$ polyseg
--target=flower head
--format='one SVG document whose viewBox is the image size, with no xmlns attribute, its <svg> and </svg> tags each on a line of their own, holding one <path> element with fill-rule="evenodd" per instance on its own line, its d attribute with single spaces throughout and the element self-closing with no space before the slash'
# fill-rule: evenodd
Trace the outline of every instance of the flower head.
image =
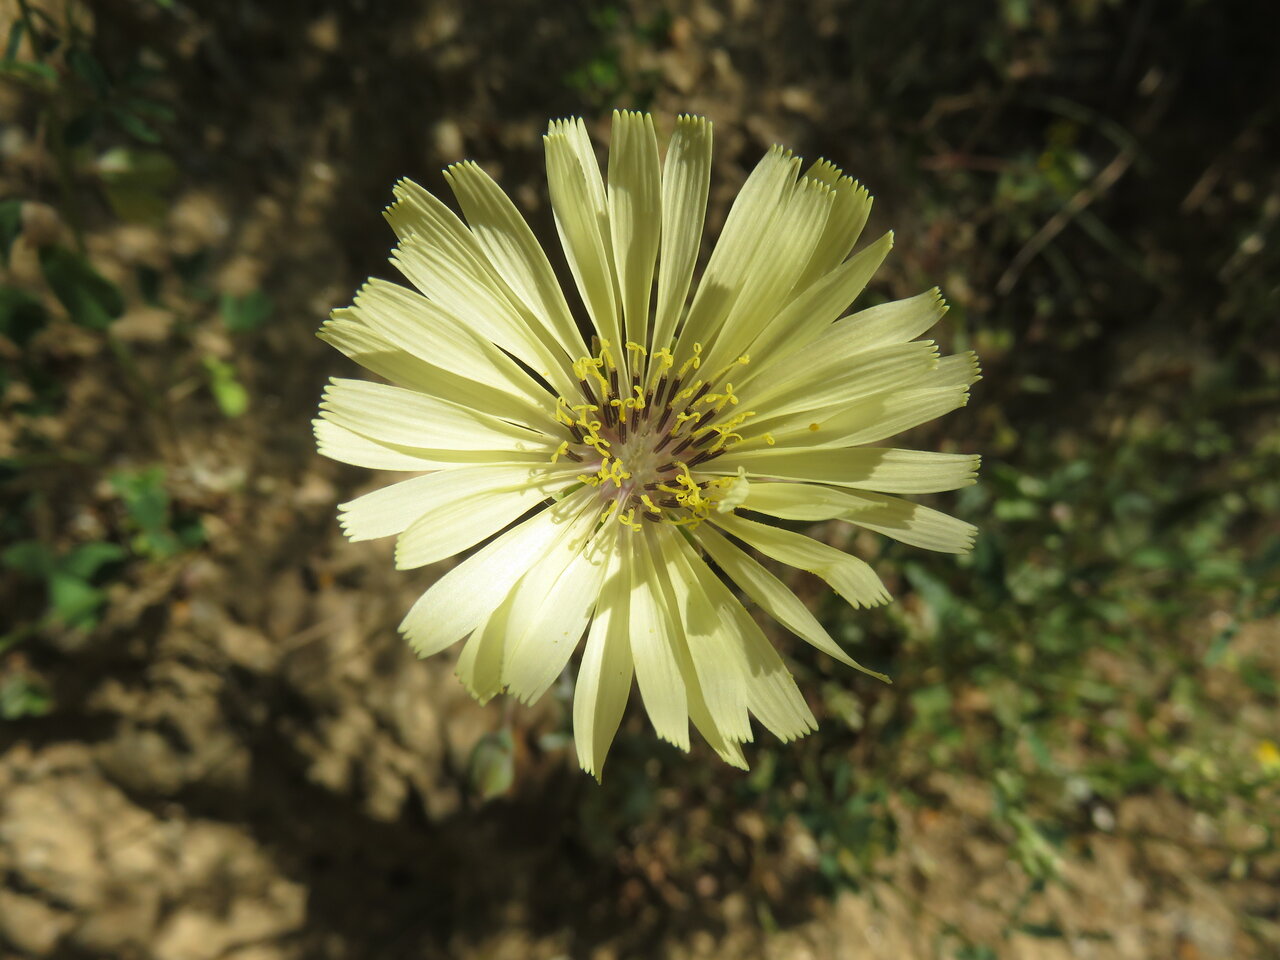
<svg viewBox="0 0 1280 960">
<path fill-rule="evenodd" d="M 700 118 L 680 116 L 664 157 L 648 115 L 616 112 L 605 180 L 582 120 L 552 122 L 545 140 L 549 191 L 558 232 L 588 322 L 579 324 L 543 250 L 511 201 L 474 162 L 445 171 L 466 222 L 415 183 L 401 181 L 386 215 L 399 239 L 392 260 L 415 289 L 371 279 L 319 335 L 390 384 L 337 379 L 327 387 L 315 427 L 320 452 L 349 464 L 416 475 L 342 505 L 341 522 L 352 540 L 397 535 L 396 566 L 414 569 L 478 547 L 425 591 L 400 627 L 424 657 L 465 639 L 456 670 L 469 692 L 483 701 L 502 691 L 533 702 L 561 675 L 585 632 L 573 707 L 575 742 L 582 768 L 598 776 L 635 679 L 657 735 L 687 750 L 690 720 L 723 759 L 745 768 L 741 744 L 752 739 L 751 715 L 784 741 L 815 729 L 815 720 L 781 659 L 729 584 L 818 650 L 860 670 L 805 606 L 742 545 L 819 576 L 856 608 L 886 603 L 890 595 L 869 565 L 817 540 L 749 518 L 739 511 L 798 521 L 843 520 L 929 550 L 965 552 L 974 527 L 894 495 L 952 490 L 973 482 L 979 458 L 875 445 L 964 404 L 979 370 L 972 354 L 944 357 L 922 336 L 946 311 L 937 290 L 844 315 L 889 251 L 889 234 L 852 253 L 872 205 L 867 191 L 821 159 L 800 176 L 801 159 L 776 146 L 757 165 L 737 198 L 698 283 L 694 285 L 711 169 L 711 124 Z"/>
</svg>

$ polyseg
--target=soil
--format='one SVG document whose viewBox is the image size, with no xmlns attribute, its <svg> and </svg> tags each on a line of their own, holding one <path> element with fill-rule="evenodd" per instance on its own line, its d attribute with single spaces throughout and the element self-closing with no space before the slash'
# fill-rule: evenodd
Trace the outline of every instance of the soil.
<svg viewBox="0 0 1280 960">
<path fill-rule="evenodd" d="M 894 214 L 903 250 L 885 293 L 904 293 L 946 253 L 947 240 L 911 234 L 909 181 L 893 174 L 896 154 L 884 131 L 858 128 L 877 92 L 834 83 L 842 65 L 829 50 L 847 5 L 815 0 L 800 15 L 768 2 L 627 7 L 628 24 L 661 23 L 661 43 L 611 33 L 581 4 L 559 18 L 533 2 L 315 5 L 301 2 L 165 5 L 106 0 L 92 6 L 104 62 L 142 44 L 160 51 L 177 120 L 165 137 L 182 175 L 166 216 L 156 225 L 116 224 L 93 202 L 88 243 L 95 263 L 126 290 L 130 307 L 115 328 L 149 382 L 166 384 L 158 401 L 127 380 L 91 333 L 63 324 L 47 348 L 68 373 L 68 402 L 47 433 L 77 458 L 41 476 L 58 536 L 86 539 L 122 529 L 121 507 L 103 475 L 161 461 L 174 502 L 201 519 L 207 542 L 201 550 L 128 566 L 95 630 L 54 632 L 25 653 L 51 684 L 55 711 L 0 726 L 0 958 L 171 960 L 682 958 L 823 960 L 961 957 L 964 942 L 1001 944 L 999 957 L 1198 960 L 1262 956 L 1244 912 L 1275 916 L 1275 862 L 1237 878 L 1225 832 L 1260 830 L 1255 824 L 1205 823 L 1189 806 L 1160 793 L 1127 798 L 1076 834 L 1059 883 L 1034 885 L 989 827 L 990 785 L 959 769 L 929 776 L 931 804 L 894 807 L 898 842 L 858 887 L 828 898 L 803 881 L 816 853 L 801 825 L 761 855 L 744 854 L 744 875 L 721 871 L 670 879 L 673 845 L 705 834 L 696 809 L 671 808 L 669 831 L 607 837 L 607 849 L 585 847 L 575 820 L 594 784 L 548 739 L 562 724 L 557 703 L 517 711 L 516 788 L 485 803 L 468 773 L 476 742 L 505 723 L 504 707 L 475 705 L 452 677 L 452 653 L 418 662 L 394 630 L 403 610 L 448 564 L 408 574 L 393 571 L 390 543 L 347 544 L 336 527 L 335 505 L 384 481 L 316 456 L 309 425 L 325 377 L 355 373 L 312 332 L 367 274 L 389 276 L 390 233 L 378 214 L 403 174 L 442 192 L 441 167 L 473 156 L 511 191 L 542 237 L 554 236 L 541 183 L 541 133 L 548 117 L 590 109 L 592 95 L 564 81 L 606 49 L 660 116 L 705 111 L 718 124 L 713 229 L 751 159 L 773 140 L 848 160 Z M 204 283 L 219 294 L 267 289 L 276 313 L 260 331 L 232 337 L 217 319 L 217 298 L 200 298 L 180 276 L 186 259 L 201 252 L 210 263 Z M 187 351 L 232 360 L 253 397 L 249 414 L 229 421 L 206 399 L 199 364 L 172 358 Z M 18 138 L 5 146 L 6 183 L 30 177 L 36 145 Z M 159 271 L 166 294 L 162 309 L 138 294 L 138 266 Z M 747 814 L 717 828 L 750 850 L 761 825 Z M 994 275 L 964 283 L 958 296 L 974 310 L 989 302 Z M 18 243 L 11 276 L 34 274 L 33 252 Z M 23 120 L 25 103 L 7 92 L 0 102 L 5 122 Z M 1275 645 L 1277 624 L 1257 625 L 1257 646 Z M 608 112 L 596 111 L 591 129 L 604 138 Z M 1006 930 L 1013 905 L 1021 907 L 1022 930 Z"/>
</svg>

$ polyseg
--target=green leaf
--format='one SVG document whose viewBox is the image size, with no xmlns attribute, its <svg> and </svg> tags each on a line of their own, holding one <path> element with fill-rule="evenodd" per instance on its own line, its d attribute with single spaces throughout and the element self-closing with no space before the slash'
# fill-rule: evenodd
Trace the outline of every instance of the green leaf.
<svg viewBox="0 0 1280 960">
<path fill-rule="evenodd" d="M 149 144 L 158 144 L 161 140 L 160 134 L 144 120 L 139 116 L 124 109 L 116 107 L 111 112 L 123 130 L 142 142 Z"/>
<path fill-rule="evenodd" d="M 169 105 L 140 97 L 131 97 L 124 101 L 124 106 L 137 115 L 150 118 L 155 121 L 164 123 L 173 122 L 176 118 L 176 111 Z"/>
<path fill-rule="evenodd" d="M 13 61 L 15 58 L 20 47 L 25 31 L 25 23 L 20 19 L 15 19 L 11 25 L 6 45 L 4 57 L 4 61 Z"/>
<path fill-rule="evenodd" d="M 13 243 L 22 230 L 22 201 L 17 199 L 11 199 L 0 202 L 0 262 L 8 265 L 11 248 Z"/>
<path fill-rule="evenodd" d="M 168 155 L 158 150 L 116 148 L 106 152 L 98 159 L 97 168 L 108 200 L 119 217 L 132 222 L 149 222 L 161 219 L 168 210 L 168 201 L 165 195 L 177 178 L 176 166 Z"/>
<path fill-rule="evenodd" d="M 52 706 L 52 700 L 46 688 L 38 682 L 20 674 L 8 677 L 0 686 L 0 719 L 13 720 L 26 716 L 41 716 L 48 713 Z"/>
<path fill-rule="evenodd" d="M 91 329 L 105 330 L 123 313 L 124 303 L 119 290 L 96 271 L 83 256 L 59 245 L 51 245 L 40 249 L 40 262 L 46 280 L 68 311 L 73 322 Z"/>
<path fill-rule="evenodd" d="M 248 392 L 238 379 L 233 365 L 212 356 L 206 356 L 203 361 L 210 379 L 210 388 L 221 411 L 227 418 L 235 418 L 244 414 L 250 405 Z"/>
<path fill-rule="evenodd" d="M 153 530 L 167 527 L 169 504 L 168 494 L 164 486 L 165 473 L 162 467 L 156 466 L 132 472 L 118 472 L 111 479 L 112 486 L 121 497 L 132 520 L 141 530 Z"/>
<path fill-rule="evenodd" d="M 158 559 L 169 558 L 183 547 L 171 529 L 170 499 L 165 484 L 165 472 L 163 467 L 155 466 L 140 470 L 116 473 L 111 479 L 112 485 L 123 501 L 133 527 L 139 532 L 132 545 L 138 553 Z"/>
<path fill-rule="evenodd" d="M 0 563 L 9 568 L 35 579 L 45 579 L 52 575 L 56 564 L 54 554 L 46 544 L 35 540 L 29 540 L 12 544 L 0 553 Z"/>
<path fill-rule="evenodd" d="M 269 296 L 261 290 L 255 290 L 247 294 L 240 296 L 225 293 L 221 299 L 220 308 L 224 324 L 229 331 L 238 333 L 256 330 L 270 318 L 274 307 Z"/>
<path fill-rule="evenodd" d="M 101 112 L 96 109 L 89 109 L 69 120 L 63 128 L 62 133 L 63 142 L 66 147 L 73 150 L 85 145 L 91 138 L 98 128 L 101 118 Z"/>
<path fill-rule="evenodd" d="M 68 65 L 75 74 L 80 77 L 99 98 L 105 98 L 110 94 L 111 84 L 104 70 L 98 61 L 87 49 L 77 46 L 73 46 L 66 52 L 66 60 Z"/>
<path fill-rule="evenodd" d="M 476 744 L 471 753 L 468 776 L 471 787 L 480 798 L 486 801 L 508 793 L 514 782 L 514 743 L 509 729 L 484 735 Z"/>
<path fill-rule="evenodd" d="M 57 72 L 47 64 L 35 62 L 19 61 L 5 61 L 0 63 L 0 76 L 9 76 L 19 81 L 28 83 L 34 86 L 42 86 L 46 84 L 56 84 L 58 77 Z"/>
<path fill-rule="evenodd" d="M 20 347 L 25 345 L 37 331 L 47 323 L 47 313 L 39 300 L 26 292 L 12 287 L 0 287 L 0 334 L 8 338 Z"/>
<path fill-rule="evenodd" d="M 65 572 L 58 572 L 49 578 L 49 602 L 57 618 L 68 626 L 93 626 L 94 615 L 106 599 L 104 592 L 78 577 Z"/>
<path fill-rule="evenodd" d="M 126 559 L 127 551 L 118 544 L 107 542 L 90 542 L 74 548 L 61 564 L 61 568 L 68 573 L 85 580 L 91 580 L 103 566 Z"/>
</svg>

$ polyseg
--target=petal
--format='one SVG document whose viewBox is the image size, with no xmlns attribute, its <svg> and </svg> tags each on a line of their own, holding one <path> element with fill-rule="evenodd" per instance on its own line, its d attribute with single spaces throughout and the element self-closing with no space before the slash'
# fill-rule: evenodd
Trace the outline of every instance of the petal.
<svg viewBox="0 0 1280 960">
<path fill-rule="evenodd" d="M 875 606 L 889 602 L 890 595 L 872 568 L 861 560 L 809 537 L 736 516 L 715 514 L 710 519 L 724 530 L 778 561 L 813 573 L 826 581 L 855 608 Z"/>
<path fill-rule="evenodd" d="M 544 139 L 548 186 L 556 225 L 568 263 L 587 311 L 598 334 L 621 351 L 621 335 L 607 204 L 598 165 L 581 119 L 553 121 Z"/>
<path fill-rule="evenodd" d="M 436 481 L 429 492 L 419 503 L 430 503 L 399 536 L 395 556 L 397 569 L 412 569 L 444 559 L 471 547 L 497 532 L 569 482 L 570 476 L 520 464 L 468 467 L 442 471 L 421 478 L 425 487 L 428 480 Z"/>
<path fill-rule="evenodd" d="M 637 112 L 615 111 L 609 156 L 608 199 L 613 258 L 621 294 L 626 339 L 644 346 L 648 341 L 649 309 L 662 223 L 662 183 L 656 134 L 651 116 Z"/>
<path fill-rule="evenodd" d="M 707 342 L 719 329 L 767 248 L 771 224 L 782 209 L 795 186 L 799 162 L 790 152 L 774 146 L 762 159 L 750 175 L 734 202 L 695 294 L 687 318 L 678 338 L 677 355 L 689 355 L 695 342 Z"/>
<path fill-rule="evenodd" d="M 703 562 L 691 563 L 691 571 L 698 579 L 726 627 L 731 626 L 746 662 L 742 677 L 747 706 L 768 730 L 785 742 L 799 737 L 817 728 L 817 724 L 793 677 L 776 651 L 743 606 Z"/>
<path fill-rule="evenodd" d="M 745 687 L 746 662 L 741 640 L 730 627 L 731 623 L 713 606 L 701 584 L 693 563 L 705 567 L 700 558 L 686 555 L 692 552 L 675 528 L 663 524 L 652 532 L 657 572 L 674 622 L 683 632 L 683 643 L 689 653 L 701 696 L 712 724 L 723 739 L 739 742 L 752 740 Z"/>
<path fill-rule="evenodd" d="M 502 347 L 552 383 L 560 393 L 574 383 L 569 368 L 552 332 L 520 299 L 494 267 L 475 236 L 457 216 L 436 198 L 409 180 L 401 180 L 394 189 L 398 199 L 385 213 L 401 242 L 393 252 L 392 263 L 433 302 L 464 326 Z"/>
<path fill-rule="evenodd" d="M 815 521 L 835 519 L 850 522 L 908 544 L 940 552 L 962 554 L 971 551 L 978 530 L 973 525 L 917 503 L 878 493 L 837 489 L 809 484 L 783 483 L 759 483 L 751 485 L 744 508 L 788 520 Z"/>
<path fill-rule="evenodd" d="M 662 219 L 657 300 L 651 349 L 659 350 L 670 346 L 684 307 L 701 243 L 708 195 L 712 152 L 712 124 L 703 118 L 684 115 L 678 118 L 675 130 L 668 146 L 662 174 Z"/>
<path fill-rule="evenodd" d="M 805 173 L 806 177 L 828 184 L 833 190 L 833 204 L 824 231 L 804 272 L 796 284 L 797 291 L 802 291 L 840 265 L 848 256 L 861 233 L 870 214 L 872 199 L 867 190 L 851 178 L 843 175 L 840 169 L 826 160 L 819 160 Z"/>
<path fill-rule="evenodd" d="M 387 380 L 422 392 L 433 392 L 442 385 L 436 380 L 438 369 L 405 352 L 364 324 L 350 317 L 346 311 L 336 310 L 316 334 L 318 338 L 328 343 L 366 369 Z"/>
<path fill-rule="evenodd" d="M 553 438 L 450 401 L 400 387 L 368 381 L 332 378 L 326 389 L 321 404 L 322 416 L 341 426 L 385 443 L 430 450 L 501 451 L 505 459 L 516 459 L 511 453 L 530 454 L 548 461 L 556 445 Z M 549 417 L 545 425 L 550 428 L 552 424 Z"/>
<path fill-rule="evenodd" d="M 681 647 L 680 667 L 685 684 L 688 699 L 689 717 L 698 731 L 722 760 L 734 767 L 744 770 L 749 769 L 739 742 L 726 737 L 717 726 L 705 701 L 700 685 L 700 681 L 687 648 Z"/>
<path fill-rule="evenodd" d="M 838 369 L 855 357 L 908 343 L 934 325 L 946 312 L 947 308 L 936 288 L 918 296 L 869 308 L 834 322 L 828 310 L 846 295 L 848 289 L 824 298 L 820 308 L 804 303 L 799 324 L 783 316 L 770 332 L 774 339 L 762 361 L 740 378 L 743 386 L 764 374 L 770 384 L 811 379 L 816 361 L 825 370 Z M 881 247 L 887 253 L 887 235 L 814 286 L 810 293 L 787 308 L 788 315 L 796 305 L 809 298 L 819 299 L 818 292 L 849 270 L 853 281 L 859 279 L 851 270 L 852 266 Z M 867 265 L 880 262 L 884 253 L 878 253 Z M 764 341 L 763 336 L 752 348 L 759 353 Z"/>
<path fill-rule="evenodd" d="M 348 537 L 354 541 L 374 539 L 399 533 L 410 527 L 423 516 L 449 510 L 453 504 L 470 503 L 469 495 L 492 496 L 505 500 L 513 496 L 512 491 L 529 485 L 532 468 L 525 464 L 501 464 L 446 469 L 401 481 L 371 492 L 339 506 L 341 524 Z M 540 470 L 535 475 L 545 483 L 545 472 Z"/>
<path fill-rule="evenodd" d="M 839 321 L 829 333 L 829 341 L 814 345 L 822 350 L 831 349 L 849 354 L 886 344 L 913 340 L 926 332 L 939 321 L 949 308 L 936 287 L 919 295 L 870 307 Z"/>
<path fill-rule="evenodd" d="M 666 608 L 658 576 L 648 543 L 647 526 L 640 536 L 622 538 L 621 547 L 631 555 L 623 560 L 631 575 L 628 611 L 631 652 L 643 703 L 658 736 L 687 751 L 689 747 L 688 724 L 688 698 L 675 647 L 680 638 L 672 623 L 673 612 Z"/>
<path fill-rule="evenodd" d="M 810 412 L 844 408 L 854 401 L 909 383 L 919 382 L 938 366 L 938 347 L 931 341 L 916 341 L 889 345 L 833 362 L 820 352 L 811 357 L 808 369 L 785 379 L 780 377 L 766 386 L 757 381 L 756 388 L 749 395 L 751 405 L 759 413 L 740 430 L 744 437 L 793 425 L 810 430 Z"/>
<path fill-rule="evenodd" d="M 608 750 L 615 736 L 628 701 L 633 675 L 633 664 L 628 638 L 629 577 L 621 562 L 621 553 L 615 550 L 601 589 L 578 672 L 573 704 L 574 739 L 580 764 L 583 770 L 600 779 Z"/>
<path fill-rule="evenodd" d="M 744 466 L 749 477 L 766 477 L 822 483 L 893 493 L 931 493 L 961 488 L 974 484 L 981 457 L 976 455 L 943 453 L 879 447 L 856 447 L 841 449 L 804 450 L 778 450 L 774 448 L 758 450 L 734 450 L 700 468 L 704 472 L 714 474 L 735 474 L 739 466 Z"/>
<path fill-rule="evenodd" d="M 757 360 L 740 379 L 744 385 L 761 376 L 771 379 L 792 376 L 791 368 L 777 368 L 787 358 L 801 367 L 815 356 L 823 356 L 819 351 L 807 350 L 797 358 L 796 352 L 809 345 L 827 329 L 862 292 L 893 246 L 893 235 L 889 232 L 807 288 L 786 306 L 749 347 L 749 353 Z"/>
<path fill-rule="evenodd" d="M 516 409 L 527 423 L 545 417 L 550 395 L 499 348 L 423 296 L 397 284 L 379 280 L 369 280 L 356 295 L 353 307 L 340 313 L 360 321 L 391 344 L 425 364 L 433 371 L 427 390 L 500 416 L 497 406 Z"/>
<path fill-rule="evenodd" d="M 478 628 L 506 598 L 520 579 L 566 530 L 590 501 L 582 491 L 520 523 L 448 571 L 421 596 L 398 627 L 420 656 L 425 657 L 444 649 Z"/>
<path fill-rule="evenodd" d="M 341 462 L 370 469 L 398 471 L 424 471 L 437 469 L 445 465 L 440 461 L 417 455 L 413 449 L 380 443 L 324 419 L 314 419 L 312 424 L 318 450 L 322 455 Z"/>
<path fill-rule="evenodd" d="M 768 427 L 779 447 L 795 446 L 820 447 L 861 445 L 878 442 L 940 417 L 967 404 L 970 385 L 979 378 L 976 358 L 971 354 L 942 358 L 934 368 L 925 372 L 899 389 L 886 389 L 861 398 L 850 398 L 826 410 L 814 410 Z"/>
<path fill-rule="evenodd" d="M 536 701 L 564 670 L 583 633 L 598 597 L 618 532 L 618 524 L 609 525 L 600 536 L 587 543 L 597 519 L 587 511 L 580 523 L 522 578 L 513 594 L 512 609 L 507 640 L 507 653 L 502 670 L 503 682 L 511 694 L 527 704 Z"/>
<path fill-rule="evenodd" d="M 586 348 L 544 251 L 512 202 L 496 183 L 476 164 L 468 161 L 450 166 L 444 175 L 458 199 L 470 227 L 494 268 L 531 312 L 542 321 L 568 358 L 573 359 L 586 355 Z"/>
<path fill-rule="evenodd" d="M 467 639 L 459 656 L 454 672 L 467 691 L 482 704 L 486 702 L 502 690 L 502 670 L 511 605 L 510 593 L 499 605 Z"/>
<path fill-rule="evenodd" d="M 715 371 L 742 355 L 764 329 L 770 326 L 789 299 L 823 232 L 833 201 L 832 188 L 818 181 L 803 178 L 790 193 L 785 204 L 769 228 L 768 244 L 763 246 L 743 286 L 704 360 L 710 370 Z"/>
<path fill-rule="evenodd" d="M 705 524 L 694 535 L 718 566 L 759 606 L 784 627 L 821 651 L 847 665 L 889 683 L 886 676 L 863 666 L 847 655 L 797 596 L 759 562 Z"/>
</svg>

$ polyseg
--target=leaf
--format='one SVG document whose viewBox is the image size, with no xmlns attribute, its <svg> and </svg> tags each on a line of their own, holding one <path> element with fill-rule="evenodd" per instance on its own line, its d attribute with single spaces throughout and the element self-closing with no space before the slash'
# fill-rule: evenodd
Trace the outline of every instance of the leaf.
<svg viewBox="0 0 1280 960">
<path fill-rule="evenodd" d="M 96 271 L 83 256 L 59 245 L 50 245 L 40 249 L 40 262 L 46 280 L 58 298 L 66 308 L 73 322 L 91 329 L 105 330 L 123 313 L 124 303 L 119 290 Z"/>
<path fill-rule="evenodd" d="M 17 80 L 26 82 L 36 86 L 47 84 L 56 84 L 58 77 L 57 72 L 47 64 L 35 62 L 19 61 L 5 61 L 0 63 L 0 76 L 7 75 Z"/>
<path fill-rule="evenodd" d="M 131 472 L 118 472 L 111 479 L 112 486 L 123 500 L 133 522 L 141 529 L 150 530 L 167 526 L 169 502 L 168 494 L 164 487 L 164 469 L 158 466 Z"/>
<path fill-rule="evenodd" d="M 98 60 L 85 47 L 73 46 L 66 52 L 66 60 L 68 65 L 75 74 L 80 77 L 99 98 L 105 98 L 110 95 L 111 83 Z"/>
<path fill-rule="evenodd" d="M 149 144 L 158 144 L 161 140 L 160 134 L 144 120 L 140 116 L 118 107 L 114 107 L 111 112 L 123 130 L 142 142 Z"/>
<path fill-rule="evenodd" d="M 235 369 L 232 365 L 212 356 L 206 356 L 203 361 L 210 380 L 210 388 L 221 411 L 227 418 L 235 418 L 244 414 L 249 406 L 249 396 L 247 390 L 238 380 Z"/>
<path fill-rule="evenodd" d="M 0 686 L 0 719 L 13 720 L 26 716 L 41 716 L 49 712 L 52 706 L 52 701 L 46 688 L 41 684 L 33 681 L 22 675 L 14 675 L 7 678 Z"/>
<path fill-rule="evenodd" d="M 4 57 L 4 61 L 13 61 L 18 53 L 25 31 L 25 23 L 19 19 L 15 19 L 11 25 L 6 45 Z"/>
<path fill-rule="evenodd" d="M 472 788 L 481 799 L 487 801 L 508 793 L 514 782 L 514 743 L 509 729 L 498 732 L 486 734 L 477 742 L 471 753 L 468 771 L 468 778 Z"/>
<path fill-rule="evenodd" d="M 68 148 L 73 150 L 86 144 L 97 130 L 101 119 L 101 112 L 96 109 L 90 109 L 70 119 L 62 129 L 62 137 L 64 145 Z"/>
<path fill-rule="evenodd" d="M 93 626 L 94 615 L 106 600 L 105 593 L 77 576 L 62 572 L 58 572 L 49 578 L 49 602 L 57 618 L 69 626 Z"/>
<path fill-rule="evenodd" d="M 241 296 L 224 294 L 221 300 L 220 307 L 224 324 L 230 332 L 249 332 L 257 329 L 269 319 L 273 311 L 273 305 L 269 296 L 261 290 L 255 290 Z"/>
<path fill-rule="evenodd" d="M 161 559 L 173 556 L 182 548 L 170 527 L 171 517 L 169 496 L 165 484 L 165 472 L 163 467 L 156 466 L 137 471 L 116 473 L 111 479 L 112 485 L 123 501 L 132 524 L 139 532 L 132 545 L 138 553 Z"/>
<path fill-rule="evenodd" d="M 131 222 L 146 222 L 161 219 L 168 209 L 166 194 L 177 178 L 176 166 L 168 155 L 158 150 L 115 148 L 103 154 L 97 161 L 97 170 L 102 180 L 107 198 L 118 216 Z"/>
<path fill-rule="evenodd" d="M 7 266 L 13 242 L 22 231 L 22 201 L 17 199 L 11 199 L 0 202 L 0 261 Z"/>
<path fill-rule="evenodd" d="M 9 568 L 36 579 L 44 579 L 52 575 L 55 568 L 55 557 L 49 547 L 40 541 L 29 540 L 12 544 L 0 553 L 0 563 Z"/>
<path fill-rule="evenodd" d="M 47 313 L 39 300 L 24 291 L 10 287 L 0 287 L 0 334 L 6 337 L 20 347 L 24 346 L 38 330 L 47 323 Z"/>
<path fill-rule="evenodd" d="M 87 543 L 74 548 L 61 565 L 64 571 L 85 580 L 91 580 L 103 566 L 126 559 L 127 553 L 119 544 L 98 541 Z"/>
</svg>

